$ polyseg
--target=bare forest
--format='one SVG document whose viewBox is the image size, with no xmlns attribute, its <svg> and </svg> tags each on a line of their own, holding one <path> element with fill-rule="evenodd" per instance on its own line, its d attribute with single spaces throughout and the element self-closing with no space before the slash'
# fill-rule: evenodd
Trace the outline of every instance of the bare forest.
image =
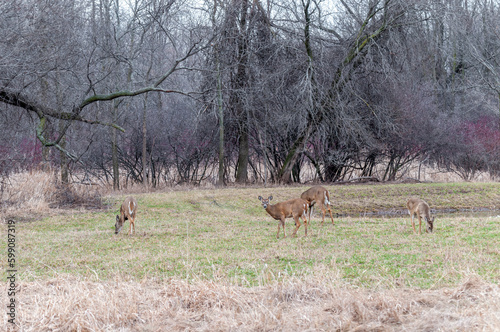
<svg viewBox="0 0 500 332">
<path fill-rule="evenodd" d="M 244 0 L 9 0 L 0 2 L 0 178 L 3 184 L 11 174 L 37 168 L 57 169 L 61 183 L 92 181 L 118 188 L 139 182 L 151 186 L 189 184 L 333 182 L 372 176 L 383 182 L 404 178 L 411 163 L 457 173 L 463 180 L 472 180 L 479 172 L 497 179 L 500 173 L 500 26 L 500 3 L 488 0 L 339 0 L 255 1 Z"/>
</svg>

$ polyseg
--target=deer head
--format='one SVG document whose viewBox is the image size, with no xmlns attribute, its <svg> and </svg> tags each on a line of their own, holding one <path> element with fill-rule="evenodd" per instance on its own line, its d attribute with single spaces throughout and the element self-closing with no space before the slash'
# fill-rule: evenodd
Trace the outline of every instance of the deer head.
<svg viewBox="0 0 500 332">
<path fill-rule="evenodd" d="M 118 234 L 121 230 L 125 221 L 125 220 L 127 220 L 126 216 L 123 221 L 122 219 L 121 221 L 120 215 L 116 215 L 115 230 L 115 234 Z"/>
<path fill-rule="evenodd" d="M 266 209 L 270 203 L 270 201 L 274 198 L 271 196 L 269 196 L 268 199 L 265 199 L 261 196 L 258 197 L 258 198 L 261 202 L 264 209 Z"/>
<path fill-rule="evenodd" d="M 434 219 L 435 217 L 430 218 L 428 217 L 424 218 L 426 219 L 427 225 L 427 232 L 432 233 L 433 231 L 433 227 Z"/>
</svg>

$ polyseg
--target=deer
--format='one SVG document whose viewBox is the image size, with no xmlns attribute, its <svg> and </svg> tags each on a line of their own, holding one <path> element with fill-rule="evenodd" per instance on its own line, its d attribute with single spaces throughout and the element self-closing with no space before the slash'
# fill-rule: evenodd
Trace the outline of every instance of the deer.
<svg viewBox="0 0 500 332">
<path fill-rule="evenodd" d="M 129 220 L 130 224 L 129 235 L 131 234 L 133 225 L 133 232 L 135 235 L 135 220 L 137 209 L 137 204 L 136 200 L 132 197 L 127 197 L 122 204 L 120 208 L 120 215 L 116 215 L 115 234 L 118 234 L 121 230 L 126 220 Z"/>
<path fill-rule="evenodd" d="M 301 224 L 299 218 L 303 219 L 305 230 L 305 236 L 307 236 L 307 220 L 306 216 L 308 208 L 308 202 L 300 198 L 287 200 L 287 201 L 277 203 L 273 205 L 269 202 L 274 198 L 270 195 L 266 200 L 261 196 L 257 197 L 261 202 L 263 207 L 267 212 L 270 216 L 277 220 L 279 220 L 277 233 L 276 238 L 279 239 L 280 227 L 284 228 L 283 229 L 284 237 L 286 237 L 285 226 L 285 219 L 293 217 L 296 227 L 293 236 L 295 236 Z"/>
<path fill-rule="evenodd" d="M 309 210 L 309 221 L 311 221 L 311 215 L 313 207 L 317 202 L 322 210 L 322 221 L 321 225 L 323 226 L 326 212 L 326 209 L 328 209 L 331 219 L 333 226 L 334 222 L 332 212 L 330 206 L 331 205 L 329 193 L 327 189 L 321 186 L 314 186 L 302 193 L 301 198 L 308 202 Z"/>
<path fill-rule="evenodd" d="M 421 235 L 421 231 L 422 217 L 424 217 L 426 221 L 426 232 L 432 233 L 433 229 L 434 218 L 433 216 L 431 220 L 430 208 L 428 204 L 424 200 L 417 198 L 410 198 L 407 202 L 408 211 L 411 217 L 411 221 L 414 233 L 416 235 L 414 216 L 416 214 L 419 220 L 419 235 Z"/>
</svg>

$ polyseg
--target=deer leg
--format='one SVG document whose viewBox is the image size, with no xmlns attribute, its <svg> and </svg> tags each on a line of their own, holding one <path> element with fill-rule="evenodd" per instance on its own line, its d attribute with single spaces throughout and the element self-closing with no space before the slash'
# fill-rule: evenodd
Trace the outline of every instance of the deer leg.
<svg viewBox="0 0 500 332">
<path fill-rule="evenodd" d="M 132 218 L 131 221 L 131 223 L 133 227 L 133 234 L 135 234 L 135 218 Z"/>
<path fill-rule="evenodd" d="M 422 222 L 421 217 L 418 213 L 419 225 L 419 235 L 421 235 L 421 224 Z"/>
<path fill-rule="evenodd" d="M 286 238 L 285 221 L 285 217 L 282 217 L 280 220 L 278 227 L 278 231 L 277 238 L 279 238 L 279 227 L 281 226 L 283 228 L 284 238 Z"/>
<path fill-rule="evenodd" d="M 305 232 L 305 236 L 307 236 L 307 234 L 308 220 L 306 218 L 305 213 L 302 217 L 304 222 Z"/>
<path fill-rule="evenodd" d="M 415 225 L 414 218 L 414 214 L 411 214 L 411 221 L 414 233 L 415 234 L 416 234 Z"/>
<path fill-rule="evenodd" d="M 313 212 L 313 210 L 314 204 L 310 204 L 309 207 L 309 216 L 308 214 L 309 220 L 311 220 L 311 216 Z"/>
<path fill-rule="evenodd" d="M 332 213 L 331 208 L 329 203 L 327 207 L 332 221 L 332 225 L 334 225 L 334 222 Z"/>
<path fill-rule="evenodd" d="M 296 234 L 301 224 L 300 225 L 300 220 L 298 215 L 295 215 L 294 218 L 296 227 L 295 230 L 292 235 L 295 236 L 296 236 Z"/>
<path fill-rule="evenodd" d="M 324 223 L 324 219 L 326 212 L 325 206 L 323 203 L 321 207 L 322 211 L 322 221 L 321 225 L 325 224 Z"/>
<path fill-rule="evenodd" d="M 281 221 L 279 221 L 278 224 L 278 228 L 276 238 L 279 239 L 279 235 L 281 223 Z"/>
</svg>

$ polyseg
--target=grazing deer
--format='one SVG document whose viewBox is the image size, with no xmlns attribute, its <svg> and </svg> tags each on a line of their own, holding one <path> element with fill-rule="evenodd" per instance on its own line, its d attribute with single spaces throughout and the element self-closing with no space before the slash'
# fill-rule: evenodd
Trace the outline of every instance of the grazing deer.
<svg viewBox="0 0 500 332">
<path fill-rule="evenodd" d="M 284 227 L 283 228 L 284 237 L 286 237 L 285 226 L 285 219 L 292 217 L 295 221 L 295 230 L 292 235 L 295 236 L 301 224 L 299 218 L 303 218 L 305 230 L 305 234 L 307 237 L 307 220 L 306 216 L 308 207 L 308 203 L 304 200 L 299 198 L 289 200 L 272 205 L 269 203 L 273 196 L 269 196 L 268 199 L 265 199 L 260 196 L 258 198 L 262 203 L 262 205 L 267 212 L 271 216 L 275 219 L 280 221 L 278 224 L 278 229 L 276 237 L 279 238 L 280 226 Z"/>
<path fill-rule="evenodd" d="M 137 209 L 137 204 L 136 200 L 132 197 L 127 197 L 120 207 L 120 215 L 116 216 L 115 230 L 115 234 L 118 234 L 121 230 L 126 220 L 129 220 L 130 224 L 129 234 L 130 236 L 132 229 L 132 225 L 134 230 L 135 235 L 135 220 Z"/>
<path fill-rule="evenodd" d="M 414 215 L 416 214 L 419 220 L 419 236 L 421 233 L 421 229 L 422 219 L 420 218 L 424 217 L 426 221 L 427 226 L 426 228 L 426 232 L 433 232 L 433 227 L 434 217 L 431 218 L 429 205 L 421 199 L 417 198 L 410 198 L 407 202 L 408 211 L 411 217 L 412 226 L 413 228 L 414 234 L 416 234 L 414 219 Z"/>
<path fill-rule="evenodd" d="M 322 225 L 323 225 L 326 213 L 326 209 L 328 209 L 333 225 L 334 225 L 334 222 L 330 205 L 331 205 L 329 193 L 327 189 L 321 186 L 315 186 L 302 193 L 301 198 L 307 201 L 309 205 L 309 222 L 311 219 L 311 215 L 313 207 L 317 202 L 322 210 Z"/>
</svg>

